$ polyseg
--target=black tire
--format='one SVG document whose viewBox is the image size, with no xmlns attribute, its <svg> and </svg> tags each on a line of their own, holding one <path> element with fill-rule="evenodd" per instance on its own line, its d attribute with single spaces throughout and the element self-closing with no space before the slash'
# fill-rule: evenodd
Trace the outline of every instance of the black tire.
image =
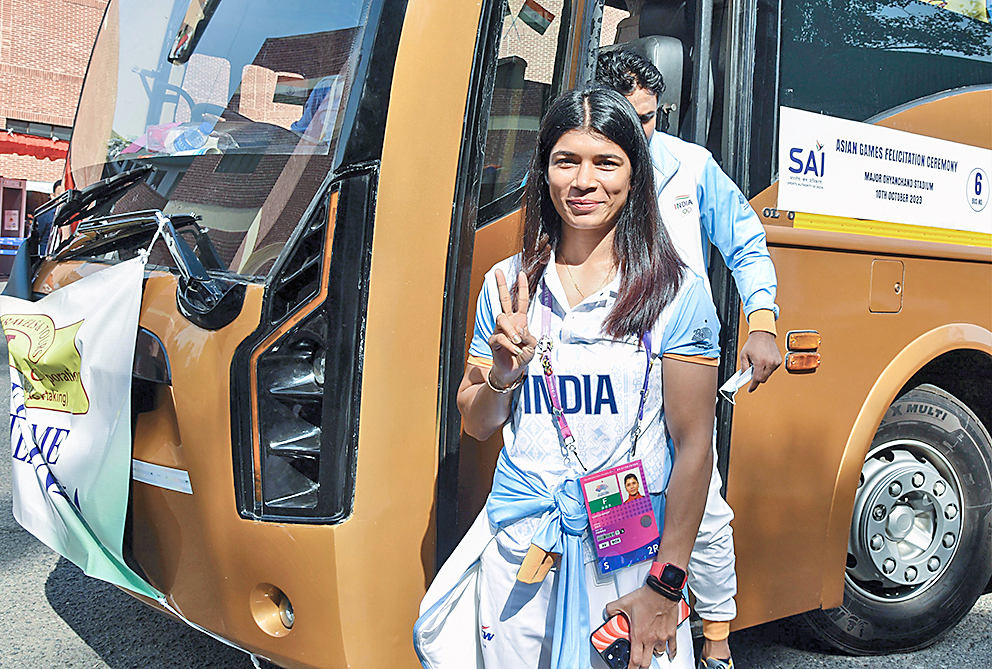
<svg viewBox="0 0 992 669">
<path fill-rule="evenodd" d="M 926 384 L 903 395 L 891 405 L 874 438 L 859 484 L 850 539 L 843 606 L 804 614 L 805 621 L 830 645 L 851 654 L 875 655 L 916 650 L 933 644 L 968 613 L 992 576 L 992 446 L 988 432 L 970 409 L 947 392 Z M 947 548 L 947 535 L 953 535 L 953 546 Z"/>
</svg>

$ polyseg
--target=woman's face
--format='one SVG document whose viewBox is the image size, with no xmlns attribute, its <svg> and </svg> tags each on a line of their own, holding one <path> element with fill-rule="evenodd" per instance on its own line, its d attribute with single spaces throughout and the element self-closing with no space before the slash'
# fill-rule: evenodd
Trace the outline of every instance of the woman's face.
<svg viewBox="0 0 992 669">
<path fill-rule="evenodd" d="M 628 496 L 632 496 L 638 494 L 639 484 L 636 478 L 630 478 L 625 481 L 625 488 L 628 494 Z"/>
<path fill-rule="evenodd" d="M 620 146 L 599 134 L 587 130 L 573 129 L 563 134 L 553 147 L 549 157 L 548 180 L 550 195 L 556 209 L 566 226 L 578 230 L 591 230 L 613 227 L 627 199 L 630 187 L 631 169 L 629 158 Z"/>
</svg>

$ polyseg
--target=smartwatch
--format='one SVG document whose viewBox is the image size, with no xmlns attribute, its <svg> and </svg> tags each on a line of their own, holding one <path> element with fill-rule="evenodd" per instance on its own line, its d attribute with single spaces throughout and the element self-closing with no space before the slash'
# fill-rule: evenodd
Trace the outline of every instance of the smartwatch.
<svg viewBox="0 0 992 669">
<path fill-rule="evenodd" d="M 649 573 L 664 587 L 681 593 L 687 581 L 687 572 L 683 569 L 671 563 L 662 564 L 655 562 L 651 566 Z"/>
</svg>

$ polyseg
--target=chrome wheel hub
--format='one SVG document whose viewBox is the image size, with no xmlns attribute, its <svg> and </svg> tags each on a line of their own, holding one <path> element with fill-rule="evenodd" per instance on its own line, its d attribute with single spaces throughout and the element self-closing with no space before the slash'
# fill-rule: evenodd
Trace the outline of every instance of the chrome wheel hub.
<svg viewBox="0 0 992 669">
<path fill-rule="evenodd" d="M 956 549 L 961 530 L 961 510 L 960 487 L 949 464 L 941 453 L 928 444 L 911 440 L 898 440 L 873 450 L 866 460 L 856 498 L 850 538 L 847 575 L 849 583 L 869 597 L 891 601 L 915 596 L 942 574 Z"/>
</svg>

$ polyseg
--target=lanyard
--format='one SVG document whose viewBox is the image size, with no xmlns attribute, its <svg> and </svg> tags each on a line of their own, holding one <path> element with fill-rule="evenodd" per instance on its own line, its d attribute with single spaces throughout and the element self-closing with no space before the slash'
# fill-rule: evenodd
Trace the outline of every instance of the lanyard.
<svg viewBox="0 0 992 669">
<path fill-rule="evenodd" d="M 576 441 L 566 419 L 559 396 L 551 358 L 553 343 L 550 336 L 551 308 L 551 295 L 543 278 L 541 284 L 543 310 L 542 319 L 542 337 L 538 344 L 538 350 L 557 428 L 563 441 L 562 454 L 567 460 L 569 455 L 573 455 L 583 470 L 587 470 L 579 457 Z M 651 365 L 651 332 L 647 331 L 641 339 L 646 357 L 646 365 L 640 397 L 639 407 L 632 429 L 632 444 L 630 452 L 632 457 L 636 452 L 637 441 L 641 431 L 640 424 L 643 419 L 645 404 L 648 393 Z"/>
</svg>

